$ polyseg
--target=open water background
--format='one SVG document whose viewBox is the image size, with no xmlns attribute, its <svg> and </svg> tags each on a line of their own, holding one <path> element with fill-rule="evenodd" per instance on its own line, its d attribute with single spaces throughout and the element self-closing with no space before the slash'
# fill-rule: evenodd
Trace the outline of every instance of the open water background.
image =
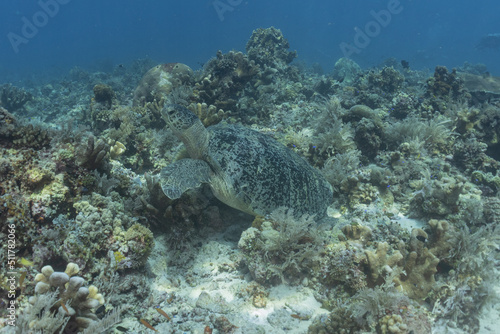
<svg viewBox="0 0 500 334">
<path fill-rule="evenodd" d="M 344 55 L 340 45 L 357 47 L 357 52 L 350 57 L 364 67 L 375 66 L 389 57 L 408 60 L 412 69 L 433 68 L 437 65 L 452 67 L 462 66 L 465 62 L 486 64 L 492 75 L 500 75 L 500 49 L 479 50 L 474 47 L 484 35 L 500 32 L 500 2 L 496 0 L 411 0 L 389 1 L 347 0 L 343 1 L 325 0 L 298 1 L 294 0 L 142 0 L 3 0 L 0 6 L 0 77 L 2 82 L 29 77 L 46 77 L 65 72 L 75 66 L 106 71 L 119 64 L 146 57 L 158 62 L 183 62 L 197 69 L 219 50 L 226 52 L 233 49 L 242 51 L 255 28 L 274 26 L 282 30 L 292 49 L 297 51 L 300 60 L 308 64 L 319 63 L 326 73 L 330 72 L 335 62 Z M 356 28 L 368 35 L 368 40 L 357 37 Z M 373 13 L 382 14 L 382 24 L 377 21 Z M 381 11 L 390 12 L 390 18 L 383 16 Z"/>
</svg>

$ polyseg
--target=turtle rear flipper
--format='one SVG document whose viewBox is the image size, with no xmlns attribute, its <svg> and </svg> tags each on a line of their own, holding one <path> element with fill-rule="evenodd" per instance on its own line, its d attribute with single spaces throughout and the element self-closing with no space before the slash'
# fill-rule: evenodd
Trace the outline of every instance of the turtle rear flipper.
<svg viewBox="0 0 500 334">
<path fill-rule="evenodd" d="M 210 173 L 211 171 L 209 166 L 205 161 L 194 159 L 181 159 L 163 168 L 160 174 L 160 181 L 163 192 L 169 199 L 177 199 L 187 190 L 199 187 L 203 183 L 209 183 L 210 179 Z"/>
</svg>

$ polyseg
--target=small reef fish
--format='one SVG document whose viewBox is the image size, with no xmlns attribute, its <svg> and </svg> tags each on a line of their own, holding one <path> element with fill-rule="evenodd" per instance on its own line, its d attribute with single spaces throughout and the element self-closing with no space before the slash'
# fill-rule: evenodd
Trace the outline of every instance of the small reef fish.
<svg viewBox="0 0 500 334">
<path fill-rule="evenodd" d="M 156 331 L 154 332 L 158 332 L 158 330 L 157 330 L 145 320 L 144 319 L 140 319 L 140 322 L 145 326 L 150 329 Z"/>
<path fill-rule="evenodd" d="M 19 262 L 22 266 L 29 267 L 33 266 L 34 264 L 34 262 L 30 261 L 23 257 L 19 260 Z"/>
<path fill-rule="evenodd" d="M 161 309 L 158 307 L 154 309 L 156 310 L 156 311 L 163 316 L 169 321 L 171 321 L 171 319 L 166 312 Z"/>
<path fill-rule="evenodd" d="M 60 303 L 61 306 L 66 313 L 67 314 L 69 315 L 70 313 L 64 302 L 61 300 Z"/>
<path fill-rule="evenodd" d="M 291 314 L 291 317 L 302 321 L 303 320 L 307 320 L 307 318 L 299 315 L 297 314 Z"/>
<path fill-rule="evenodd" d="M 106 308 L 105 305 L 102 305 L 100 306 L 96 309 L 95 314 L 99 316 L 104 316 L 105 308 Z"/>
</svg>

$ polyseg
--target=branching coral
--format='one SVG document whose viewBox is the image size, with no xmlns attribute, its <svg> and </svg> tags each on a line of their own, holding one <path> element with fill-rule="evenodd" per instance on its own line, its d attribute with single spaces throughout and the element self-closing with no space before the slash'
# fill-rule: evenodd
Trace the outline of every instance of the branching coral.
<svg viewBox="0 0 500 334">
<path fill-rule="evenodd" d="M 208 105 L 205 103 L 192 103 L 187 108 L 194 112 L 206 127 L 212 125 L 219 123 L 223 119 L 229 116 L 230 112 L 225 112 L 221 109 L 217 109 L 217 107 L 213 105 Z"/>
<path fill-rule="evenodd" d="M 43 267 L 41 271 L 35 278 L 35 296 L 30 297 L 29 301 L 32 306 L 25 310 L 19 321 L 18 333 L 29 333 L 43 329 L 52 328 L 54 334 L 58 329 L 62 333 L 68 333 L 76 331 L 80 331 L 90 326 L 94 322 L 99 320 L 93 310 L 104 303 L 104 299 L 103 295 L 99 293 L 96 287 L 92 285 L 84 288 L 85 280 L 81 277 L 75 276 L 79 271 L 78 265 L 72 263 L 68 263 L 65 272 L 57 272 L 50 266 Z M 50 313 L 56 313 L 56 316 L 51 316 Z M 43 308 L 45 312 L 40 312 Z"/>
<path fill-rule="evenodd" d="M 369 268 L 369 281 L 372 287 L 373 286 L 382 284 L 385 280 L 386 276 L 391 274 L 400 261 L 404 258 L 400 251 L 393 251 L 391 255 L 388 254 L 390 248 L 389 244 L 385 242 L 380 242 L 382 243 L 378 243 L 376 251 L 374 252 L 370 250 L 365 250 L 366 261 Z"/>
<path fill-rule="evenodd" d="M 434 274 L 437 272 L 437 266 L 440 259 L 430 252 L 428 248 L 424 246 L 424 242 L 428 237 L 427 233 L 420 229 L 413 229 L 410 238 L 410 252 L 404 257 L 404 272 L 398 277 L 393 280 L 410 298 L 418 300 L 424 299 L 431 290 L 435 282 Z"/>
<path fill-rule="evenodd" d="M 455 229 L 448 221 L 442 220 L 431 219 L 428 223 L 432 231 L 429 237 L 429 244 L 430 246 L 429 251 L 441 260 L 447 261 L 451 256 L 450 252 L 456 242 L 456 233 Z"/>
<path fill-rule="evenodd" d="M 124 144 L 118 141 L 109 140 L 108 143 L 109 146 L 110 144 L 110 149 L 109 151 L 111 159 L 116 159 L 126 151 L 126 148 Z"/>
<path fill-rule="evenodd" d="M 48 130 L 43 128 L 39 126 L 35 126 L 31 124 L 19 127 L 14 131 L 12 135 L 14 144 L 19 147 L 30 147 L 35 149 L 39 149 L 47 146 L 50 142 L 50 134 Z"/>
<path fill-rule="evenodd" d="M 396 287 L 402 291 L 412 299 L 420 300 L 425 298 L 432 289 L 435 283 L 435 279 L 434 275 L 437 271 L 438 264 L 441 258 L 446 259 L 449 255 L 451 237 L 448 222 L 433 220 L 430 223 L 433 232 L 431 239 L 426 232 L 418 228 L 413 229 L 410 236 L 409 245 L 409 249 L 405 250 L 402 244 L 398 246 L 401 250 L 394 250 L 389 254 L 391 248 L 389 244 L 384 242 L 378 244 L 376 251 L 368 250 L 365 251 L 367 269 L 369 273 L 369 278 L 370 286 L 376 286 L 386 283 L 390 284 L 395 283 Z M 427 243 L 430 239 L 431 248 L 429 250 Z M 387 283 L 387 278 L 393 281 Z"/>
</svg>

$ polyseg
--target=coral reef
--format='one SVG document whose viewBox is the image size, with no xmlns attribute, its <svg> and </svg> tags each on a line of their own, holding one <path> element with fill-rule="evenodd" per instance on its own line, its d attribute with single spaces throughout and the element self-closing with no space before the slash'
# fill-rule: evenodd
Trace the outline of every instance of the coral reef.
<svg viewBox="0 0 500 334">
<path fill-rule="evenodd" d="M 340 243 L 338 244 L 330 244 L 326 246 L 319 261 L 320 269 L 319 277 L 321 281 L 328 286 L 344 285 L 351 291 L 357 291 L 367 286 L 367 278 L 359 264 L 362 260 L 362 255 L 360 249 L 352 244 L 346 243 Z"/>
<path fill-rule="evenodd" d="M 73 263 L 68 263 L 65 272 L 57 272 L 50 266 L 44 266 L 35 278 L 35 295 L 29 298 L 30 305 L 20 317 L 16 333 L 29 333 L 41 330 L 48 333 L 71 333 L 75 332 L 90 333 L 86 329 L 92 326 L 94 332 L 98 328 L 102 331 L 107 329 L 119 321 L 120 310 L 114 313 L 107 319 L 100 320 L 93 310 L 104 303 L 104 297 L 95 285 L 84 286 L 86 282 L 82 277 L 76 276 L 79 272 L 79 267 Z"/>
<path fill-rule="evenodd" d="M 289 47 L 289 43 L 285 38 L 280 30 L 273 27 L 265 29 L 261 28 L 254 30 L 249 40 L 246 45 L 246 50 L 250 60 L 256 61 L 255 63 L 264 67 L 281 68 L 287 65 L 297 56 L 296 52 L 288 51 Z"/>
<path fill-rule="evenodd" d="M 99 84 L 94 86 L 93 90 L 94 94 L 94 98 L 96 102 L 103 104 L 109 108 L 111 107 L 113 98 L 115 97 L 115 94 L 111 86 L 104 84 Z"/>
<path fill-rule="evenodd" d="M 253 226 L 242 233 L 238 246 L 244 254 L 246 264 L 255 280 L 262 284 L 278 284 L 286 281 L 297 282 L 307 275 L 307 268 L 311 266 L 314 260 L 311 256 L 317 252 L 320 235 L 309 229 L 310 224 L 315 224 L 311 217 L 304 216 L 300 219 L 294 218 L 292 209 L 281 208 L 274 211 L 270 216 L 269 220 L 263 220 L 257 217 L 254 221 Z"/>
<path fill-rule="evenodd" d="M 487 144 L 487 148 L 486 152 L 488 155 L 496 160 L 500 159 L 500 155 L 498 152 L 500 148 L 500 145 L 498 141 L 500 134 L 499 126 L 498 125 L 500 121 L 500 112 L 498 106 L 490 106 L 483 109 L 477 125 L 478 131 L 478 137 L 480 137 L 483 142 Z"/>
<path fill-rule="evenodd" d="M 426 232 L 420 229 L 413 229 L 410 238 L 410 249 L 404 260 L 404 271 L 402 275 L 394 280 L 397 285 L 412 299 L 419 300 L 424 299 L 431 290 L 435 282 L 434 274 L 437 272 L 437 266 L 439 262 L 439 259 L 423 245 L 428 236 Z"/>
<path fill-rule="evenodd" d="M 213 125 L 218 123 L 225 118 L 229 117 L 230 113 L 229 112 L 225 112 L 221 109 L 217 109 L 217 107 L 213 105 L 208 105 L 205 103 L 195 103 L 197 104 L 191 103 L 188 108 L 202 121 L 204 126 L 208 126 Z"/>
<path fill-rule="evenodd" d="M 463 82 L 457 74 L 456 68 L 452 70 L 451 74 L 446 67 L 442 66 L 437 66 L 435 69 L 434 76 L 428 79 L 427 84 L 427 94 L 430 96 L 438 96 L 443 97 L 454 96 L 458 96 L 463 88 Z"/>
<path fill-rule="evenodd" d="M 355 322 L 351 320 L 353 314 L 346 309 L 342 307 L 338 307 L 328 314 L 316 318 L 313 322 L 308 329 L 308 334 L 321 334 L 332 333 L 347 334 L 354 333 L 362 329 L 362 326 L 360 326 Z"/>
<path fill-rule="evenodd" d="M 296 59 L 280 29 L 255 29 L 244 51 L 218 52 L 196 72 L 181 63 L 159 64 L 145 59 L 95 72 L 75 67 L 63 78 L 41 82 L 31 79 L 0 85 L 0 236 L 6 240 L 15 226 L 15 241 L 0 244 L 0 304 L 17 302 L 18 329 L 10 328 L 3 312 L 0 332 L 92 333 L 105 331 L 122 318 L 121 326 L 106 331 L 138 333 L 155 330 L 164 333 L 182 332 L 269 333 L 286 331 L 306 333 L 475 333 L 486 330 L 484 319 L 490 305 L 498 302 L 500 223 L 499 129 L 500 113 L 498 77 L 491 76 L 484 65 L 465 64 L 455 71 L 437 65 L 434 74 L 410 67 L 408 63 L 392 57 L 367 70 L 346 57 L 338 60 L 330 72 Z M 174 200 L 163 195 L 158 174 L 166 166 L 187 156 L 182 146 L 160 115 L 165 103 L 175 103 L 190 109 L 207 126 L 224 123 L 241 125 L 277 140 L 321 171 L 334 190 L 333 203 L 318 224 L 313 216 L 294 217 L 294 208 L 280 208 L 268 216 L 252 218 L 221 203 L 205 185 Z M 16 250 L 13 268 L 7 267 L 9 244 Z M 6 272 L 17 272 L 14 287 Z"/>
<path fill-rule="evenodd" d="M 498 99 L 500 96 L 500 78 L 490 76 L 480 72 L 481 73 L 476 74 L 465 72 L 458 72 L 459 77 L 463 80 L 464 87 L 470 92 L 472 100 L 476 103 L 481 103 L 490 101 Z"/>
<path fill-rule="evenodd" d="M 7 145 L 11 145 L 20 148 L 26 148 L 41 149 L 48 146 L 50 143 L 50 138 L 52 134 L 50 130 L 40 124 L 29 124 L 25 125 L 18 121 L 16 117 L 0 106 L 0 139 L 4 139 Z"/>
<path fill-rule="evenodd" d="M 390 115 L 398 119 L 404 119 L 413 114 L 418 105 L 418 100 L 417 96 L 409 94 L 405 92 L 400 92 L 392 99 L 390 109 Z"/>
<path fill-rule="evenodd" d="M 33 95 L 20 88 L 13 86 L 10 84 L 5 84 L 0 87 L 0 105 L 12 112 L 22 108 L 25 104 L 33 99 Z"/>
<path fill-rule="evenodd" d="M 355 105 L 350 108 L 348 113 L 345 118 L 350 121 L 354 128 L 354 140 L 357 144 L 358 149 L 366 156 L 370 159 L 373 159 L 376 155 L 382 144 L 383 125 L 379 115 L 370 108 L 370 107 L 362 105 Z"/>
<path fill-rule="evenodd" d="M 86 145 L 82 145 L 80 149 L 82 153 L 78 157 L 79 163 L 80 165 L 89 169 L 97 169 L 106 163 L 107 158 L 109 158 L 109 146 L 101 139 L 95 141 L 95 137 L 91 135 L 88 137 Z"/>
<path fill-rule="evenodd" d="M 443 217 L 456 211 L 456 208 L 458 204 L 459 196 L 464 192 L 465 180 L 463 177 L 450 178 L 452 177 L 445 177 L 437 179 L 426 173 L 422 179 L 414 183 L 417 191 L 415 192 L 410 204 L 413 212 L 419 215 Z"/>
<path fill-rule="evenodd" d="M 397 91 L 401 86 L 404 81 L 404 76 L 392 67 L 385 67 L 379 72 L 369 72 L 369 73 L 366 79 L 369 85 L 377 88 L 384 92 L 393 93 Z"/>
<path fill-rule="evenodd" d="M 365 250 L 366 261 L 369 268 L 370 275 L 369 277 L 371 286 L 373 286 L 382 284 L 385 280 L 385 277 L 393 272 L 398 263 L 403 259 L 403 256 L 399 250 L 394 251 L 389 256 L 388 252 L 390 248 L 389 244 L 387 242 L 383 242 L 378 244 L 375 252 L 369 250 Z"/>
<path fill-rule="evenodd" d="M 64 260 L 78 263 L 80 267 L 89 270 L 97 270 L 99 263 L 95 261 L 97 254 L 101 254 L 101 261 L 107 261 L 105 256 L 109 251 L 113 251 L 115 261 L 118 269 L 138 268 L 144 266 L 148 256 L 151 252 L 153 239 L 149 229 L 137 223 L 137 219 L 124 210 L 124 204 L 94 192 L 90 197 L 84 197 L 73 205 L 76 215 L 71 227 L 67 228 L 66 235 L 62 246 Z"/>
<path fill-rule="evenodd" d="M 159 101 L 167 97 L 172 90 L 183 85 L 188 84 L 193 81 L 193 70 L 188 66 L 181 63 L 166 63 L 151 68 L 144 76 L 134 92 L 133 102 L 134 106 L 144 106 L 147 102 Z"/>
<path fill-rule="evenodd" d="M 352 60 L 348 58 L 343 57 L 338 60 L 335 64 L 333 69 L 332 76 L 334 79 L 348 85 L 353 84 L 357 78 L 358 75 L 361 75 L 362 71 L 360 66 Z"/>
<path fill-rule="evenodd" d="M 431 320 L 425 309 L 413 302 L 404 295 L 397 291 L 392 286 L 385 286 L 372 289 L 366 288 L 355 294 L 349 304 L 344 304 L 338 303 L 331 313 L 317 317 L 309 327 L 308 333 L 356 333 L 360 332 L 377 333 L 416 333 L 423 334 L 431 332 Z"/>
<path fill-rule="evenodd" d="M 12 135 L 12 141 L 16 146 L 21 147 L 30 147 L 35 149 L 39 149 L 48 146 L 50 141 L 50 135 L 48 130 L 44 129 L 39 126 L 34 126 L 30 124 L 26 126 L 21 126 L 17 128 Z"/>
<path fill-rule="evenodd" d="M 236 105 L 238 99 L 241 95 L 247 83 L 256 77 L 259 73 L 259 66 L 246 55 L 241 52 L 230 51 L 227 55 L 218 50 L 215 58 L 213 58 L 206 63 L 200 76 L 195 85 L 195 91 L 194 95 L 197 100 L 208 105 L 214 105 L 217 110 L 221 109 L 227 112 L 236 112 L 238 109 Z"/>
</svg>

